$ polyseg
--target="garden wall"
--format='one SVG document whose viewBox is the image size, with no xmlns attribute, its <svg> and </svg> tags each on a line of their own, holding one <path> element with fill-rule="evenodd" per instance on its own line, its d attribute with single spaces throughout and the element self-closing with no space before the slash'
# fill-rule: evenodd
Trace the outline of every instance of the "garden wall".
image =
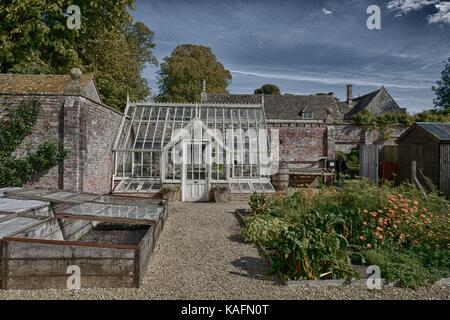
<svg viewBox="0 0 450 320">
<path fill-rule="evenodd" d="M 370 130 L 363 127 L 351 124 L 338 124 L 332 125 L 321 122 L 289 123 L 269 123 L 267 127 L 279 130 L 280 146 L 280 161 L 291 164 L 289 166 L 304 167 L 319 166 L 319 160 L 326 158 L 334 160 L 337 151 L 348 153 L 352 149 L 362 144 L 377 144 L 394 145 L 396 140 L 408 127 L 404 125 L 394 125 L 389 127 L 386 131 L 386 135 L 383 137 L 383 132 L 376 130 Z"/>
<path fill-rule="evenodd" d="M 37 177 L 29 184 L 36 187 L 56 188 L 75 191 L 98 193 L 107 193 L 111 191 L 111 179 L 113 162 L 112 155 L 112 149 L 115 137 L 122 118 L 122 114 L 87 97 L 76 95 L 24 94 L 6 94 L 0 92 L 0 117 L 4 117 L 10 108 L 13 108 L 27 101 L 35 100 L 39 101 L 41 108 L 37 122 L 31 135 L 27 136 L 14 155 L 19 156 L 24 155 L 28 148 L 35 148 L 44 141 L 54 141 L 64 146 L 68 153 L 65 159 L 58 165 Z"/>
</svg>

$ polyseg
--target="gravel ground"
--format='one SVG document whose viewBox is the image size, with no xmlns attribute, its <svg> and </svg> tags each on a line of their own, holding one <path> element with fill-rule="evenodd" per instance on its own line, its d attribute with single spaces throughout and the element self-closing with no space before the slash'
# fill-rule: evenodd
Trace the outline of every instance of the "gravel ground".
<svg viewBox="0 0 450 320">
<path fill-rule="evenodd" d="M 372 299 L 450 299 L 450 287 L 436 285 L 416 290 L 389 288 L 378 291 L 371 291 L 358 287 L 321 288 L 287 287 L 279 284 L 276 279 L 268 275 L 269 266 L 266 260 L 260 256 L 255 246 L 243 243 L 239 235 L 240 227 L 232 212 L 237 208 L 246 208 L 246 203 L 208 204 L 197 204 L 178 203 L 171 205 L 169 218 L 153 255 L 142 287 L 138 289 L 83 289 L 76 292 L 64 290 L 16 291 L 0 291 L 0 299 Z"/>
</svg>

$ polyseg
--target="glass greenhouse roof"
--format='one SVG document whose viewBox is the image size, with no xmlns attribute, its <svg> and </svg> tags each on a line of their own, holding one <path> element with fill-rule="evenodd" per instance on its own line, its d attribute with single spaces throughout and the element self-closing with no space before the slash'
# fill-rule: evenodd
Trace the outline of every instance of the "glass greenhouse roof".
<svg viewBox="0 0 450 320">
<path fill-rule="evenodd" d="M 224 132 L 228 129 L 238 130 L 240 129 L 245 130 L 250 128 L 259 129 L 266 129 L 263 107 L 262 105 L 242 104 L 231 105 L 227 104 L 173 104 L 157 103 L 139 104 L 128 104 L 125 116 L 121 125 L 120 131 L 115 143 L 114 151 L 128 151 L 132 150 L 149 151 L 159 151 L 172 140 L 177 130 L 185 128 L 192 120 L 197 119 L 201 121 L 208 129 L 216 129 Z"/>
</svg>

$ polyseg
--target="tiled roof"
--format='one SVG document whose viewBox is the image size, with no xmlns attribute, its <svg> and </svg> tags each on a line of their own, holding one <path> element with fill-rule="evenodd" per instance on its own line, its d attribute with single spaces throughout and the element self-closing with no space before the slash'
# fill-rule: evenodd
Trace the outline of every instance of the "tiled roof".
<svg viewBox="0 0 450 320">
<path fill-rule="evenodd" d="M 349 109 L 340 104 L 333 96 L 329 95 L 264 95 L 264 102 L 266 119 L 275 120 L 302 120 L 302 112 L 313 112 L 313 120 L 326 120 L 330 114 L 330 118 L 335 120 L 342 119 L 345 113 Z M 207 102 L 215 103 L 246 104 L 256 104 L 262 102 L 262 95 L 256 94 L 247 95 L 245 94 L 207 94 Z"/>
<path fill-rule="evenodd" d="M 71 81 L 70 75 L 28 75 L 16 74 L 0 74 L 0 93 L 15 94 L 55 94 L 62 95 L 65 89 Z M 80 85 L 84 88 L 94 78 L 90 75 L 81 75 Z"/>
</svg>

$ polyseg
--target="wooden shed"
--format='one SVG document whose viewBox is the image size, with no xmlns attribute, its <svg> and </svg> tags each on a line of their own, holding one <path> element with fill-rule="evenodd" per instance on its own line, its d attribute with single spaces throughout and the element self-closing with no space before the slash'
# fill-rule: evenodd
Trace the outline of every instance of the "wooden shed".
<svg viewBox="0 0 450 320">
<path fill-rule="evenodd" d="M 416 123 L 407 130 L 397 139 L 398 147 L 398 165 L 399 181 L 403 182 L 411 179 L 411 165 L 412 161 L 416 161 L 417 167 L 417 177 L 422 182 L 424 176 L 430 179 L 439 190 L 450 196 L 450 123 Z"/>
</svg>

